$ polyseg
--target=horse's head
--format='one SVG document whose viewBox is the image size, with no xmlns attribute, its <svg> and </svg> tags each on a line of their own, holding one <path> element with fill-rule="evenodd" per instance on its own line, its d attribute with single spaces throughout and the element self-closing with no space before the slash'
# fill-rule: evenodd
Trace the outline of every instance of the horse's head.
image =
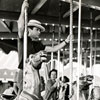
<svg viewBox="0 0 100 100">
<path fill-rule="evenodd" d="M 38 68 L 39 69 L 37 66 L 41 67 L 39 65 L 43 62 L 47 60 L 46 56 L 47 56 L 46 52 L 42 51 L 38 52 L 39 53 L 29 55 L 29 57 L 26 62 L 30 62 L 30 65 L 31 63 L 34 68 Z"/>
<path fill-rule="evenodd" d="M 79 79 L 79 88 L 80 90 L 79 91 L 80 95 L 79 96 L 80 100 L 87 100 L 88 96 L 88 93 L 89 87 L 92 83 L 93 77 L 92 75 L 89 75 L 85 76 L 81 76 Z M 71 94 L 74 94 L 70 96 L 72 96 L 72 100 L 78 99 L 77 98 L 77 90 L 76 92 L 77 86 L 77 81 L 74 81 L 73 84 L 73 93 Z"/>
<path fill-rule="evenodd" d="M 86 75 L 88 76 L 84 76 L 80 77 L 80 90 L 86 90 L 90 88 L 88 87 L 92 84 L 93 76 L 92 75 Z"/>
</svg>

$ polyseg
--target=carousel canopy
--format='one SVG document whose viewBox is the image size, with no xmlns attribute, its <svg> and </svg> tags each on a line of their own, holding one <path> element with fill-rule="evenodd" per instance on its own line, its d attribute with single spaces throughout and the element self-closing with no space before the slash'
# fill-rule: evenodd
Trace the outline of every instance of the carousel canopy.
<svg viewBox="0 0 100 100">
<path fill-rule="evenodd" d="M 51 45 L 52 43 L 52 35 L 54 32 L 54 44 L 57 44 L 58 40 L 59 27 L 59 23 L 62 23 L 61 24 L 62 29 L 61 34 L 61 41 L 62 41 L 68 36 L 69 32 L 70 6 L 70 0 L 29 0 L 29 7 L 28 11 L 29 19 L 36 19 L 41 21 L 43 25 L 46 29 L 46 31 L 41 34 L 40 39 L 41 40 L 47 45 Z M 90 31 L 92 28 L 93 36 L 93 58 L 96 54 L 97 62 L 95 63 L 100 63 L 100 21 L 100 0 L 82 0 L 82 16 L 81 20 L 82 24 L 81 35 L 82 51 L 84 55 L 85 54 L 87 53 L 87 60 L 89 60 L 90 50 Z M 0 42 L 0 47 L 7 53 L 11 52 L 9 51 L 12 50 L 16 50 L 17 52 L 17 34 L 18 36 L 17 22 L 21 9 L 21 7 L 23 0 L 0 0 Z M 78 57 L 77 56 L 77 47 L 78 29 L 78 17 L 79 5 L 78 0 L 73 0 L 73 33 L 74 37 L 73 42 L 73 46 L 74 58 Z M 66 46 L 64 50 L 63 48 L 62 51 L 64 51 L 64 53 L 68 58 L 69 46 Z M 60 18 L 60 22 L 59 21 Z"/>
</svg>

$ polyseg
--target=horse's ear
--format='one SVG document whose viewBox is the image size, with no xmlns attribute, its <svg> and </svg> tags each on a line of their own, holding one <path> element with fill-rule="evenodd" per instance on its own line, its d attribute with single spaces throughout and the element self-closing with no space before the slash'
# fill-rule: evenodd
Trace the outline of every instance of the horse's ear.
<svg viewBox="0 0 100 100">
<path fill-rule="evenodd" d="M 77 82 L 75 81 L 71 84 L 75 85 Z"/>
</svg>

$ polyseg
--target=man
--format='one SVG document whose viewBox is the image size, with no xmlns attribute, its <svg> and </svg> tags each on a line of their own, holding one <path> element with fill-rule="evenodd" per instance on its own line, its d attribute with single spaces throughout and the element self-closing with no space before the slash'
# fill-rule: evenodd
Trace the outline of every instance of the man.
<svg viewBox="0 0 100 100">
<path fill-rule="evenodd" d="M 70 39 L 69 35 L 68 38 L 64 41 L 58 45 L 54 46 L 55 47 L 45 46 L 39 41 L 38 40 L 42 30 L 42 32 L 46 30 L 45 29 L 41 24 L 42 23 L 36 20 L 30 20 L 28 23 L 28 42 L 27 47 L 28 45 L 27 50 L 27 52 L 28 58 L 30 54 L 34 54 L 42 50 L 46 51 L 47 52 L 54 52 L 60 49 L 66 45 L 69 41 L 69 37 Z M 23 38 L 25 26 L 25 9 L 29 7 L 29 6 L 28 2 L 24 0 L 23 4 L 22 5 L 21 12 L 20 16 L 18 20 L 18 30 L 19 40 L 18 44 L 19 58 L 19 69 L 20 69 L 18 77 L 19 95 L 22 89 L 21 87 L 22 87 L 22 81 L 23 77 L 22 79 L 23 72 L 22 74 L 23 70 Z"/>
</svg>

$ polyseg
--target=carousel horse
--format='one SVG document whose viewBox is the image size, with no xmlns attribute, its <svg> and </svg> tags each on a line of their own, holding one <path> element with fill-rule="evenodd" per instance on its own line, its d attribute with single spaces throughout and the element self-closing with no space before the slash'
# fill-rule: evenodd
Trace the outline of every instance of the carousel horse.
<svg viewBox="0 0 100 100">
<path fill-rule="evenodd" d="M 39 70 L 41 67 L 41 63 L 44 61 L 46 61 L 46 54 L 42 51 L 41 51 L 33 55 L 32 53 L 26 61 L 25 67 L 24 70 L 23 86 L 23 89 L 20 95 L 18 100 L 42 100 L 41 94 L 40 81 L 40 77 Z"/>
<path fill-rule="evenodd" d="M 89 100 L 100 100 L 100 86 L 93 86 L 95 87 L 91 90 L 91 94 Z"/>
<path fill-rule="evenodd" d="M 92 84 L 93 76 L 89 75 L 81 77 L 80 77 L 79 81 L 80 79 L 79 88 L 79 100 L 88 100 L 89 94 L 89 86 Z M 77 98 L 77 83 L 76 80 L 73 84 L 72 89 L 72 97 L 71 95 L 72 100 L 76 100 Z"/>
<path fill-rule="evenodd" d="M 14 91 L 13 87 L 10 87 L 6 89 L 1 95 L 1 99 L 0 100 L 14 100 L 16 96 L 16 95 Z"/>
</svg>

